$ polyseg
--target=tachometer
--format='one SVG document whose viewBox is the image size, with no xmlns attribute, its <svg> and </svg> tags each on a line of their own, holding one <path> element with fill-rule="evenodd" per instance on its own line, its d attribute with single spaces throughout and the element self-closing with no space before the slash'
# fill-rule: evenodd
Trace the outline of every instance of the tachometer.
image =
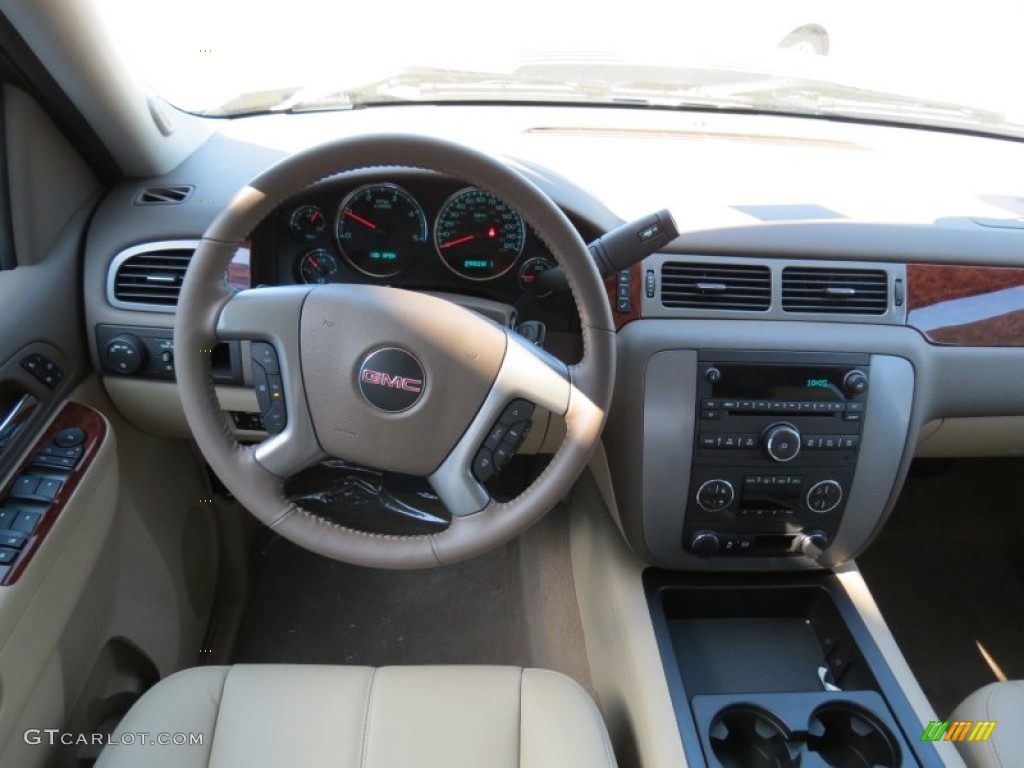
<svg viewBox="0 0 1024 768">
<path fill-rule="evenodd" d="M 309 284 L 323 284 L 333 282 L 340 266 L 336 257 L 326 249 L 315 249 L 302 255 L 298 263 L 297 272 L 302 282 Z"/>
<path fill-rule="evenodd" d="M 506 203 L 490 193 L 476 188 L 467 188 L 456 193 L 446 201 L 438 215 L 434 235 L 435 247 L 443 262 L 455 273 L 472 280 L 487 280 L 501 276 L 511 268 L 522 252 L 526 234 L 525 225 L 521 217 Z"/>
<path fill-rule="evenodd" d="M 336 225 L 338 245 L 345 259 L 357 270 L 374 277 L 388 277 L 400 273 L 412 259 L 419 245 L 427 242 L 427 224 L 422 208 L 408 192 L 393 184 L 371 184 L 356 189 L 345 198 L 339 210 Z"/>
</svg>

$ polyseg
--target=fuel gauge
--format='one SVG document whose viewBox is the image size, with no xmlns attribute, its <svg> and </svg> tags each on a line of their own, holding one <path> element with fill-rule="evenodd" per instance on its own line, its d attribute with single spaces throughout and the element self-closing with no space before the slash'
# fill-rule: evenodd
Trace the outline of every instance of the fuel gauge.
<svg viewBox="0 0 1024 768">
<path fill-rule="evenodd" d="M 292 234 L 299 242 L 310 242 L 316 239 L 324 230 L 326 226 L 326 219 L 323 212 L 319 207 L 312 205 L 305 205 L 293 211 L 288 222 Z"/>
</svg>

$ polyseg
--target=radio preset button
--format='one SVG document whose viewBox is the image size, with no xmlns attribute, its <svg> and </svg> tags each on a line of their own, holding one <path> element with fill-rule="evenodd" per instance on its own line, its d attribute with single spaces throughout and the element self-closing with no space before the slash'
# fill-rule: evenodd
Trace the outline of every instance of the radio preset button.
<svg viewBox="0 0 1024 768">
<path fill-rule="evenodd" d="M 720 447 L 721 441 L 720 436 L 714 435 L 701 435 L 699 439 L 700 448 L 711 449 L 716 449 Z"/>
<path fill-rule="evenodd" d="M 821 448 L 825 450 L 838 450 L 840 446 L 840 438 L 836 435 L 828 435 L 821 437 Z"/>
<path fill-rule="evenodd" d="M 707 480 L 701 485 L 696 494 L 696 501 L 699 507 L 708 512 L 717 512 L 725 509 L 731 504 L 735 496 L 733 487 L 728 481 L 720 479 Z"/>
<path fill-rule="evenodd" d="M 715 410 L 703 410 L 699 418 L 707 420 L 716 420 L 720 418 L 720 412 Z"/>
</svg>

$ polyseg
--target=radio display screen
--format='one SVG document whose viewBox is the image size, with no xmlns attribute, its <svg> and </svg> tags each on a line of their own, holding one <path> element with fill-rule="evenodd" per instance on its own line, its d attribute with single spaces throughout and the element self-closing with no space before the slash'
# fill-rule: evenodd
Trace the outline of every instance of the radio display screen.
<svg viewBox="0 0 1024 768">
<path fill-rule="evenodd" d="M 711 397 L 737 399 L 803 401 L 845 401 L 842 388 L 843 377 L 847 371 L 843 367 L 821 366 L 777 365 L 739 363 L 729 364 L 715 364 L 721 373 L 721 379 L 712 385 Z"/>
</svg>

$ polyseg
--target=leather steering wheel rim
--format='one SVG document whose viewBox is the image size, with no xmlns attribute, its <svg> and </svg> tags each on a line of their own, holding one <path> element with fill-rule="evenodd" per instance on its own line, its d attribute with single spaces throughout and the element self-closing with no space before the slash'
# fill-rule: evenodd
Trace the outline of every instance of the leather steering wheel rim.
<svg viewBox="0 0 1024 768">
<path fill-rule="evenodd" d="M 553 508 L 582 473 L 600 436 L 612 394 L 615 368 L 614 327 L 604 285 L 581 237 L 560 209 L 535 185 L 511 167 L 483 153 L 448 141 L 415 135 L 387 134 L 337 140 L 294 154 L 271 167 L 239 192 L 206 231 L 191 261 L 180 294 L 174 333 L 177 380 L 185 414 L 200 450 L 228 489 L 261 521 L 295 544 L 336 560 L 373 567 L 416 568 L 443 565 L 481 554 L 516 536 Z M 279 355 L 300 354 L 289 346 L 290 324 L 309 314 L 314 294 L 331 308 L 363 298 L 387 317 L 420 300 L 397 289 L 348 286 L 345 293 L 284 287 L 234 292 L 226 283 L 226 270 L 235 252 L 260 221 L 290 196 L 320 181 L 353 170 L 389 167 L 426 169 L 454 177 L 499 196 L 523 216 L 563 268 L 581 320 L 583 357 L 575 366 L 560 365 L 503 328 L 505 351 L 484 405 L 518 396 L 550 403 L 566 419 L 566 437 L 546 468 L 522 494 L 505 504 L 487 498 L 480 509 L 454 516 L 448 530 L 428 535 L 400 536 L 370 533 L 341 526 L 291 503 L 283 494 L 283 482 L 289 473 L 276 468 L 275 456 L 288 456 L 277 464 L 297 470 L 329 455 L 319 444 L 327 433 L 313 422 L 314 400 L 304 400 L 311 363 L 306 357 L 291 362 L 291 379 L 285 377 L 285 393 L 296 431 L 284 441 L 264 441 L 280 447 L 276 453 L 236 442 L 217 400 L 210 369 L 210 350 L 224 338 L 267 339 L 279 346 Z M 435 488 L 451 482 L 462 495 L 480 495 L 467 475 L 466 455 L 487 416 L 483 405 L 431 478 Z M 320 454 L 299 437 L 304 414 L 309 419 Z M 400 416 L 381 416 L 382 430 L 399 423 Z M 273 316 L 282 330 L 275 333 L 259 319 Z M 420 319 L 438 313 L 440 305 L 428 305 Z M 530 389 L 558 389 L 557 397 Z M 294 451 L 294 444 L 307 445 L 306 453 Z M 312 330 L 302 326 L 303 343 Z"/>
</svg>

